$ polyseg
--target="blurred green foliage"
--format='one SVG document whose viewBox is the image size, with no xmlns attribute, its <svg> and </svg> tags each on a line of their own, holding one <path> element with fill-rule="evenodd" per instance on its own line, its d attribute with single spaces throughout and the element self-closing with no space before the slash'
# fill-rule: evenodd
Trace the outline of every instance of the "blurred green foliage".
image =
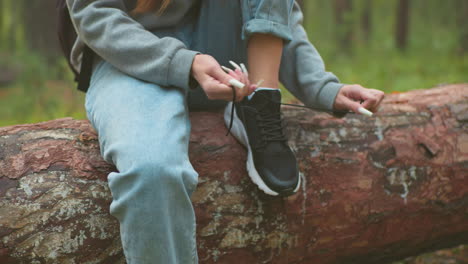
<svg viewBox="0 0 468 264">
<path fill-rule="evenodd" d="M 66 61 L 62 59 L 52 62 L 47 61 L 45 57 L 37 53 L 28 51 L 23 53 L 19 52 L 11 54 L 0 53 L 0 65 L 9 65 L 7 75 L 16 75 L 13 82 L 0 88 L 0 126 L 25 123 L 32 123 L 70 116 L 81 119 L 86 118 L 83 105 L 84 99 L 84 93 L 79 92 L 75 89 L 75 85 L 72 80 L 72 75 L 69 71 Z"/>
<path fill-rule="evenodd" d="M 310 41 L 317 47 L 324 58 L 328 69 L 336 74 L 343 83 L 358 83 L 364 86 L 380 89 L 387 92 L 396 91 L 405 91 L 413 89 L 428 88 L 441 84 L 463 82 L 468 82 L 468 53 L 462 54 L 462 48 L 459 40 L 463 30 L 457 23 L 458 6 L 456 1 L 426 1 L 410 0 L 409 29 L 407 49 L 403 52 L 395 48 L 395 32 L 396 14 L 398 1 L 378 0 L 354 0 L 352 9 L 348 15 L 347 23 L 342 26 L 337 26 L 332 16 L 333 10 L 332 1 L 312 0 L 307 0 L 305 9 L 306 21 Z M 340 52 L 340 44 L 335 39 L 342 27 L 348 27 L 352 32 L 351 42 L 343 45 L 351 45 L 351 53 Z M 372 27 L 367 40 L 361 21 L 366 2 L 371 2 L 370 22 Z"/>
<path fill-rule="evenodd" d="M 395 24 L 398 17 L 397 8 L 398 0 L 351 0 L 352 6 L 343 13 L 343 23 L 337 24 L 335 0 L 304 0 L 305 25 L 310 39 L 320 52 L 329 70 L 338 75 L 343 83 L 355 83 L 389 92 L 433 87 L 440 84 L 468 82 L 468 55 L 460 37 L 468 27 L 463 27 L 466 19 L 460 19 L 460 3 L 467 0 L 442 1 L 438 0 L 410 0 L 407 48 L 403 51 L 397 49 L 395 43 Z M 25 7 L 31 8 L 32 3 L 39 3 L 42 7 L 45 2 L 25 0 L 1 0 L 0 8 L 0 126 L 43 121 L 68 116 L 80 119 L 86 118 L 84 107 L 84 94 L 76 90 L 71 74 L 65 61 L 60 55 L 58 49 L 53 55 L 38 48 L 34 45 L 36 37 L 44 37 L 42 33 L 53 30 L 53 25 L 42 25 L 44 32 L 37 32 L 41 22 L 23 18 L 31 15 L 25 11 Z M 54 17 L 53 2 L 47 9 L 35 11 Z M 366 8 L 370 9 L 368 29 L 362 24 Z M 292 100 L 291 96 L 287 95 L 284 100 Z M 56 39 L 49 39 L 50 44 Z M 33 26 L 35 30 L 27 30 Z M 345 33 L 348 38 L 342 38 Z"/>
</svg>

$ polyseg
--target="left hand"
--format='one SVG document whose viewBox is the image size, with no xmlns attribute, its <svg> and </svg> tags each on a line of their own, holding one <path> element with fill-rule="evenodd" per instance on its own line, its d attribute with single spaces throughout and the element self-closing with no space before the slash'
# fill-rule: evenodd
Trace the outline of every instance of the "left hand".
<svg viewBox="0 0 468 264">
<path fill-rule="evenodd" d="M 377 112 L 378 108 L 384 97 L 384 92 L 375 89 L 371 89 L 365 88 L 360 85 L 354 84 L 356 85 L 344 85 L 340 90 L 335 98 L 334 107 L 335 110 L 350 110 L 359 113 L 357 108 L 362 107 L 372 112 Z"/>
<path fill-rule="evenodd" d="M 249 95 L 253 93 L 253 92 L 257 87 L 256 85 L 252 85 L 249 80 L 248 76 L 239 69 L 234 69 L 236 70 L 230 70 L 228 74 L 238 80 L 245 85 L 244 89 L 243 89 L 239 91 L 241 94 L 242 98 Z"/>
</svg>

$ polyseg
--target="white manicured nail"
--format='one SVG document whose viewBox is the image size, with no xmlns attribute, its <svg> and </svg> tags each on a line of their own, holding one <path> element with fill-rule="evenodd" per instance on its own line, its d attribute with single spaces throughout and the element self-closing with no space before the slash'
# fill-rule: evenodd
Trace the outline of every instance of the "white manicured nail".
<svg viewBox="0 0 468 264">
<path fill-rule="evenodd" d="M 231 79 L 229 82 L 231 85 L 236 87 L 242 89 L 246 86 L 245 85 L 239 81 L 235 79 Z"/>
<path fill-rule="evenodd" d="M 373 113 L 370 111 L 362 107 L 359 107 L 358 110 L 358 112 L 362 114 L 363 115 L 365 115 L 371 117 L 373 116 Z"/>
<path fill-rule="evenodd" d="M 246 75 L 248 78 L 248 71 L 246 67 L 242 62 L 240 65 L 240 66 L 242 70 Z"/>
<path fill-rule="evenodd" d="M 229 61 L 230 64 L 236 69 L 238 69 L 242 71 L 241 67 L 239 65 L 232 61 Z"/>
<path fill-rule="evenodd" d="M 224 66 L 221 66 L 221 67 L 225 72 L 230 73 L 232 70 Z"/>
<path fill-rule="evenodd" d="M 257 87 L 259 87 L 264 81 L 265 80 L 261 79 L 256 83 Z"/>
</svg>

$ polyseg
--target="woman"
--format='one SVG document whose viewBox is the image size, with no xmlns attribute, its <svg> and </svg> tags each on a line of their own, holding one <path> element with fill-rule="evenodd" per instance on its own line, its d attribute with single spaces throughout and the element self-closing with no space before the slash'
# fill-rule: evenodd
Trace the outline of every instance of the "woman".
<svg viewBox="0 0 468 264">
<path fill-rule="evenodd" d="M 89 120 L 98 133 L 102 156 L 107 161 L 116 165 L 118 172 L 109 173 L 108 180 L 113 199 L 109 212 L 119 220 L 123 249 L 128 263 L 197 263 L 195 232 L 195 217 L 190 197 L 197 184 L 198 176 L 188 160 L 188 144 L 190 128 L 187 110 L 212 109 L 223 107 L 235 97 L 238 106 L 234 114 L 228 104 L 226 118 L 234 117 L 232 132 L 249 150 L 247 169 L 254 182 L 265 192 L 272 195 L 289 195 L 298 190 L 299 182 L 295 158 L 287 144 L 281 128 L 279 101 L 281 97 L 278 87 L 279 80 L 299 99 L 307 105 L 329 111 L 351 110 L 357 113 L 362 106 L 375 112 L 383 97 L 382 92 L 357 85 L 342 85 L 334 75 L 325 71 L 322 59 L 309 41 L 301 24 L 302 14 L 297 4 L 290 0 L 138 0 L 134 8 L 130 0 L 67 0 L 72 19 L 79 36 L 72 53 L 72 62 L 78 70 L 84 42 L 99 55 L 94 64 L 91 84 L 86 96 L 85 106 Z M 248 63 L 249 72 L 238 69 L 223 71 L 219 63 L 226 65 L 229 60 Z M 231 86 L 232 78 L 244 84 L 244 88 Z M 262 79 L 261 87 L 255 86 Z"/>
</svg>

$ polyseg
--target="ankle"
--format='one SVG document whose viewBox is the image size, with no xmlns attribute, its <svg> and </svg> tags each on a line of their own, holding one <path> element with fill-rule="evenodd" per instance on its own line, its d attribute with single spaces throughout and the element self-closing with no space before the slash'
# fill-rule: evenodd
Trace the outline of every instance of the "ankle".
<svg viewBox="0 0 468 264">
<path fill-rule="evenodd" d="M 277 80 L 272 80 L 260 78 L 259 80 L 254 80 L 256 78 L 253 78 L 251 79 L 255 81 L 251 83 L 255 84 L 258 83 L 261 79 L 261 87 L 265 87 L 275 89 L 279 89 L 279 81 Z"/>
</svg>

